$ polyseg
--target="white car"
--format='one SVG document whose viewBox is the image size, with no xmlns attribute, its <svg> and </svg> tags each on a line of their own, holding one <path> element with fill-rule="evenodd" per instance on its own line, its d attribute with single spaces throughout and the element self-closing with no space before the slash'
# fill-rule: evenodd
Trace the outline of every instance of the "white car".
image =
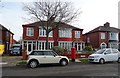
<svg viewBox="0 0 120 78">
<path fill-rule="evenodd" d="M 102 64 L 106 62 L 112 61 L 116 61 L 120 63 L 120 52 L 116 49 L 108 48 L 104 48 L 106 49 L 101 49 L 92 54 L 88 57 L 90 63 L 91 62 L 98 62 Z"/>
<path fill-rule="evenodd" d="M 41 64 L 45 64 L 58 63 L 63 66 L 65 66 L 69 63 L 69 59 L 65 56 L 59 56 L 55 51 L 51 50 L 45 50 L 41 51 L 32 51 L 29 55 L 28 57 L 27 64 L 29 67 L 34 68 Z"/>
</svg>

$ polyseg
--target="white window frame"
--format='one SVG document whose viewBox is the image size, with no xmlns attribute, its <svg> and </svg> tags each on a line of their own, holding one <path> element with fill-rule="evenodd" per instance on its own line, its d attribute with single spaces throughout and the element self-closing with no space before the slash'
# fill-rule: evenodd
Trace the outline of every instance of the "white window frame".
<svg viewBox="0 0 120 78">
<path fill-rule="evenodd" d="M 80 38 L 80 36 L 81 32 L 79 31 L 75 31 L 75 38 Z"/>
<path fill-rule="evenodd" d="M 26 35 L 29 36 L 34 36 L 34 28 L 27 28 L 27 32 Z"/>
<path fill-rule="evenodd" d="M 59 37 L 71 38 L 72 36 L 71 30 L 73 29 L 69 29 L 63 28 L 65 29 L 59 29 Z"/>
<path fill-rule="evenodd" d="M 42 37 L 46 37 L 46 30 L 42 29 L 44 28 L 39 28 L 39 36 Z M 53 31 L 52 31 L 50 32 L 49 33 L 49 37 L 53 37 Z"/>
<path fill-rule="evenodd" d="M 101 39 L 105 39 L 106 37 L 105 33 L 101 33 Z"/>
<path fill-rule="evenodd" d="M 118 40 L 118 33 L 111 32 L 110 34 L 109 32 L 109 36 L 110 40 Z M 112 35 L 116 35 L 114 37 L 116 38 L 112 38 Z"/>
</svg>

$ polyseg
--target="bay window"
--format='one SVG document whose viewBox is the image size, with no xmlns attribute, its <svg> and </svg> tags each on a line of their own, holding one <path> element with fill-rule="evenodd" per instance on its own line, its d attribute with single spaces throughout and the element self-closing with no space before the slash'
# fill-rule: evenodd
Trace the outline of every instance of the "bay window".
<svg viewBox="0 0 120 78">
<path fill-rule="evenodd" d="M 71 37 L 71 29 L 60 29 L 59 32 L 59 37 Z"/>
<path fill-rule="evenodd" d="M 110 40 L 118 40 L 118 33 L 110 33 Z"/>
<path fill-rule="evenodd" d="M 39 28 L 39 36 L 44 37 L 46 37 L 46 30 L 42 28 Z M 53 34 L 52 30 L 49 34 L 49 37 L 52 37 L 53 36 L 52 32 Z"/>
</svg>

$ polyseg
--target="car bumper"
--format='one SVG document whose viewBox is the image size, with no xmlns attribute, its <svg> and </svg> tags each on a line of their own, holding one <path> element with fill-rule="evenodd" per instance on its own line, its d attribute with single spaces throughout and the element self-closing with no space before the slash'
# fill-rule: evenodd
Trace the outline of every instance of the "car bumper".
<svg viewBox="0 0 120 78">
<path fill-rule="evenodd" d="M 99 59 L 95 58 L 97 59 L 89 59 L 89 62 L 99 62 Z"/>
</svg>

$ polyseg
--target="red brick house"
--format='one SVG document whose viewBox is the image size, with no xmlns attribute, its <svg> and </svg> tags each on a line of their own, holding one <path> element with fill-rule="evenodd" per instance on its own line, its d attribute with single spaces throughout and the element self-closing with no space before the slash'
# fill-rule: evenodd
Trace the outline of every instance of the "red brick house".
<svg viewBox="0 0 120 78">
<path fill-rule="evenodd" d="M 60 28 L 54 29 L 54 30 L 50 32 L 49 37 L 49 49 L 50 49 L 54 46 L 59 46 L 70 51 L 72 47 L 75 47 L 77 51 L 82 51 L 83 47 L 84 49 L 85 44 L 82 39 L 83 38 L 82 35 L 82 31 L 84 30 L 70 25 L 69 24 L 61 23 L 59 27 Z M 42 27 L 40 23 L 36 22 L 34 23 L 22 25 L 23 29 L 23 35 L 22 48 L 27 50 L 28 53 L 34 50 L 45 50 L 46 44 L 46 32 Z"/>
<path fill-rule="evenodd" d="M 86 45 L 90 45 L 94 48 L 97 49 L 104 48 L 108 48 L 106 47 L 111 48 L 115 48 L 120 49 L 120 29 L 112 27 L 110 27 L 110 23 L 107 22 L 103 25 L 105 26 L 100 26 L 92 30 L 87 33 L 86 33 L 82 36 L 85 38 L 83 38 L 86 44 Z"/>
<path fill-rule="evenodd" d="M 12 46 L 13 42 L 13 36 L 14 34 L 9 30 L 7 28 L 0 24 L 0 44 L 4 44 L 5 46 L 5 50 L 4 54 L 9 54 L 11 46 Z"/>
</svg>

